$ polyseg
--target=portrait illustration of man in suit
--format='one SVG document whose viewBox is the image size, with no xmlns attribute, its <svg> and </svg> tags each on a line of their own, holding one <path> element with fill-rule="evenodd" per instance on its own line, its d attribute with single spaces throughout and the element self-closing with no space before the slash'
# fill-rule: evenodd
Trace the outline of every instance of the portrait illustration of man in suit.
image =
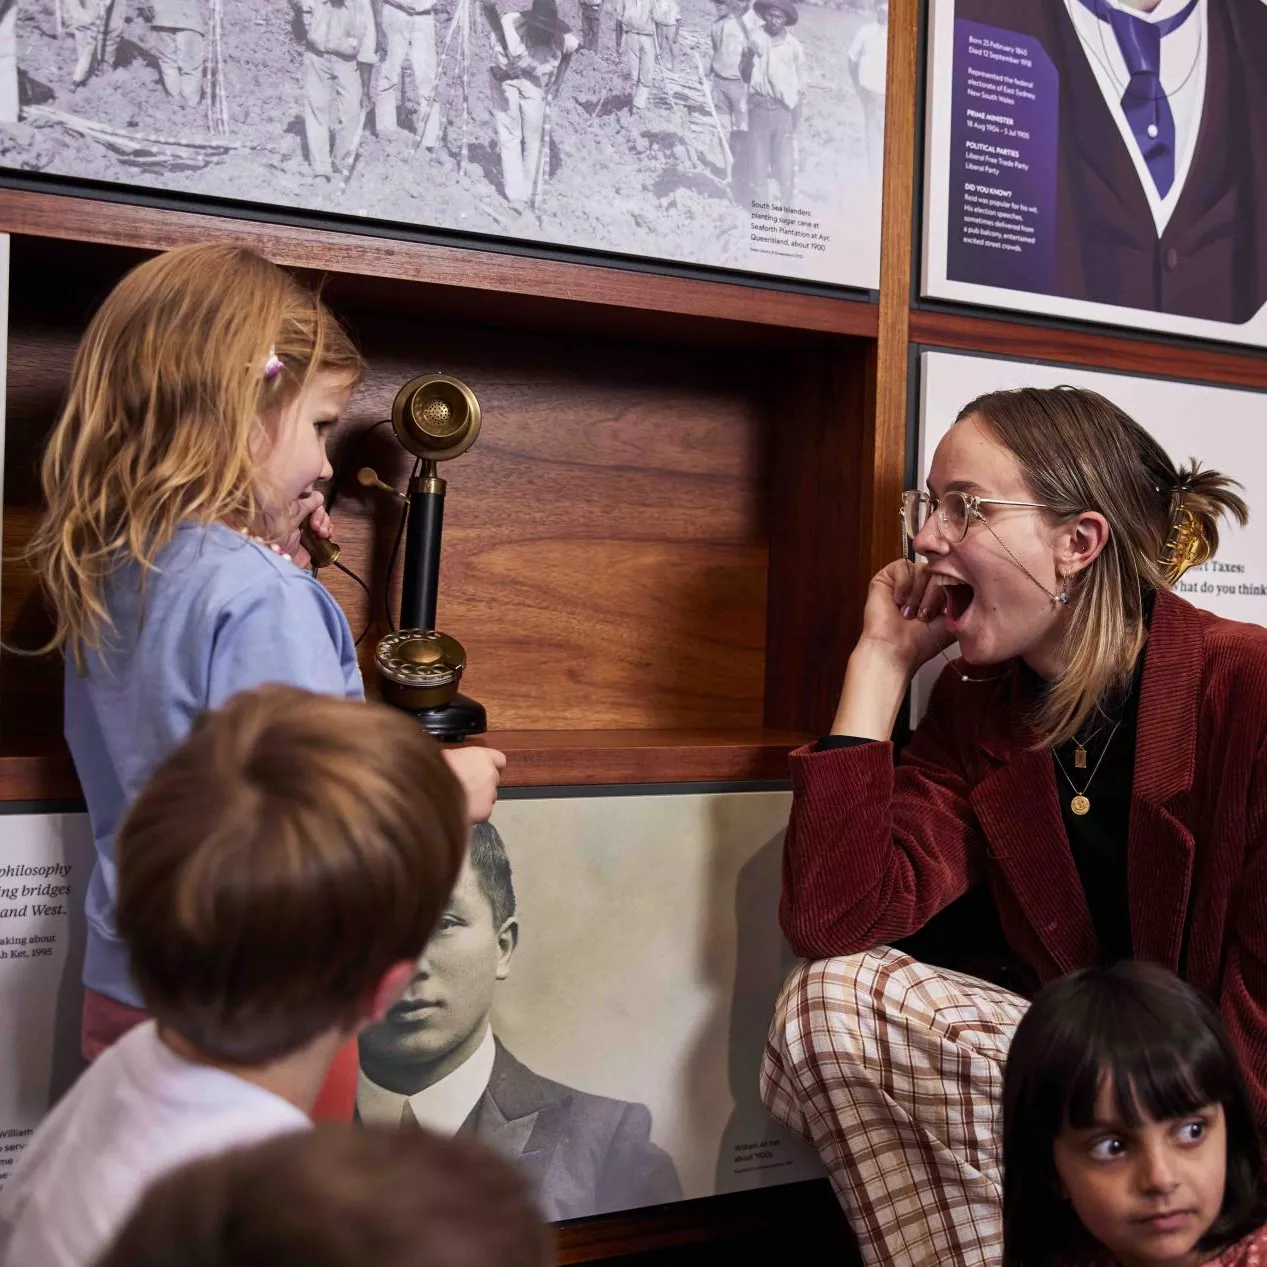
<svg viewBox="0 0 1267 1267">
<path fill-rule="evenodd" d="M 496 983 L 507 978 L 520 933 L 511 869 L 498 830 L 485 822 L 474 827 L 470 851 L 447 908 L 404 995 L 381 1023 L 361 1034 L 357 1113 L 364 1123 L 405 1127 L 420 1126 L 446 1134 L 472 1132 L 523 1166 L 535 1182 L 543 1215 L 552 1222 L 682 1199 L 680 1183 L 672 1159 L 650 1140 L 651 1116 L 646 1106 L 591 1094 L 544 1078 L 518 1061 L 494 1035 L 491 1020 Z"/>
<path fill-rule="evenodd" d="M 1040 100 L 1032 107 L 1055 132 L 1055 199 L 1050 221 L 1050 292 L 1069 298 L 1236 324 L 1249 320 L 1267 301 L 1267 5 L 1262 0 L 955 0 L 955 18 L 1037 40 L 1057 71 L 1058 101 Z M 960 253 L 952 278 L 973 282 L 972 271 L 991 267 L 983 252 Z M 956 62 L 957 80 L 969 70 Z M 1009 66 L 989 67 L 1010 74 Z"/>
</svg>

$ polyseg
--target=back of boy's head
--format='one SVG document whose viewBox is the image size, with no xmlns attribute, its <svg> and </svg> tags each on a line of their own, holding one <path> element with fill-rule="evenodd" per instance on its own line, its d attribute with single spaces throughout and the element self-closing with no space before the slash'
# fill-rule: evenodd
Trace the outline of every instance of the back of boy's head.
<svg viewBox="0 0 1267 1267">
<path fill-rule="evenodd" d="M 41 472 L 48 514 L 30 546 L 31 561 L 44 582 L 58 620 L 53 645 L 66 646 L 79 663 L 85 648 L 99 649 L 112 628 L 102 595 L 105 579 L 122 563 L 134 558 L 147 566 L 186 517 L 247 527 L 256 515 L 257 419 L 270 426 L 313 375 L 325 370 L 354 383 L 361 370 L 360 357 L 339 324 L 316 296 L 277 266 L 241 246 L 217 244 L 180 247 L 152 258 L 127 273 L 95 313 L 77 349 L 65 405 L 48 441 Z M 280 373 L 265 374 L 271 350 L 283 361 Z"/>
<path fill-rule="evenodd" d="M 198 722 L 184 743 L 163 762 L 135 802 L 117 837 L 118 923 L 144 1003 L 156 1019 L 223 1064 L 258 1065 L 293 1052 L 332 1027 L 354 1027 L 389 967 L 418 958 L 447 900 L 466 852 L 466 798 L 437 745 L 411 716 L 385 706 L 316 695 L 276 684 L 240 694 Z"/>
<path fill-rule="evenodd" d="M 1061 1192 L 1053 1157 L 1053 1142 L 1067 1125 L 1079 1130 L 1094 1124 L 1096 1099 L 1106 1076 L 1111 1080 L 1119 1115 L 1128 1126 L 1184 1116 L 1214 1103 L 1223 1105 L 1227 1132 L 1227 1178 L 1222 1213 L 1199 1246 L 1217 1248 L 1237 1240 L 1262 1222 L 1259 1146 L 1243 1075 L 1217 1011 L 1200 993 L 1160 966 L 1140 961 L 1124 961 L 1112 967 L 1086 969 L 1055 981 L 1039 994 L 1017 1028 L 1006 1062 L 1003 1099 L 1004 1261 L 1007 1267 L 1038 1267 L 1084 1251 L 1089 1237 Z"/>
<path fill-rule="evenodd" d="M 332 1126 L 287 1136 L 190 1165 L 160 1180 L 143 1199 L 98 1267 L 384 1267 L 547 1267 L 552 1239 L 533 1206 L 527 1183 L 511 1166 L 475 1141 L 461 1137 L 445 1139 L 420 1130 L 390 1131 L 348 1126 Z"/>
</svg>

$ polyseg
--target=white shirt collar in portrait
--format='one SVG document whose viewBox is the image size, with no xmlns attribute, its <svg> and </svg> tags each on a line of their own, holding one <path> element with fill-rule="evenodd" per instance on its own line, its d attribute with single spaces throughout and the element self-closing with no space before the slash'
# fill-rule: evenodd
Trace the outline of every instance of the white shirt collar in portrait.
<svg viewBox="0 0 1267 1267">
<path fill-rule="evenodd" d="M 442 1135 L 455 1135 L 479 1102 L 490 1082 L 496 1051 L 494 1038 L 490 1027 L 479 1046 L 465 1062 L 435 1083 L 408 1097 L 378 1086 L 362 1072 L 358 1072 L 357 1110 L 361 1121 L 369 1126 L 400 1127 L 406 1100 L 418 1125 Z"/>
<path fill-rule="evenodd" d="M 1133 162 L 1154 218 L 1158 238 L 1163 234 L 1182 192 L 1195 150 L 1203 110 L 1208 64 L 1208 27 L 1207 0 L 1199 0 L 1189 19 L 1161 39 L 1160 83 L 1167 96 L 1175 124 L 1175 179 L 1165 198 L 1160 195 L 1121 104 L 1130 76 L 1112 28 L 1080 0 L 1063 0 L 1094 75 Z M 1164 22 L 1181 12 L 1190 0 L 1162 0 L 1150 13 L 1143 13 L 1118 0 L 1104 0 L 1111 7 L 1151 23 Z"/>
</svg>

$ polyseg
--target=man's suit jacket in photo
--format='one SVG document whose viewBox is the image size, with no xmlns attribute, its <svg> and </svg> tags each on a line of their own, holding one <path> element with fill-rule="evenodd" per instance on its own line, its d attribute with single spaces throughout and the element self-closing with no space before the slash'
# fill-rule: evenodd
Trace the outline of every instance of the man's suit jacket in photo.
<svg viewBox="0 0 1267 1267">
<path fill-rule="evenodd" d="M 671 1157 L 650 1141 L 651 1115 L 646 1106 L 587 1093 L 541 1077 L 521 1063 L 498 1040 L 490 1083 L 463 1127 L 521 1166 L 536 1184 L 543 1215 L 550 1222 L 681 1200 L 683 1192 Z"/>
<path fill-rule="evenodd" d="M 1206 90 L 1196 145 L 1183 189 L 1160 239 L 1134 163 L 1095 78 L 1063 0 L 956 0 L 955 16 L 1038 39 L 1057 68 L 1060 84 L 1058 125 L 1053 293 L 1077 299 L 1231 323 L 1248 321 L 1267 301 L 1267 6 L 1260 0 L 1209 0 Z"/>
</svg>

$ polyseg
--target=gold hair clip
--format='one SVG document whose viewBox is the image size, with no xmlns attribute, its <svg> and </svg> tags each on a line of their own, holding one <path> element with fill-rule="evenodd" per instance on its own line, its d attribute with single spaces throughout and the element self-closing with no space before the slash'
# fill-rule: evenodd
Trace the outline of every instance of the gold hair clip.
<svg viewBox="0 0 1267 1267">
<path fill-rule="evenodd" d="M 1175 505 L 1167 538 L 1162 550 L 1159 561 L 1166 584 L 1173 587 L 1189 568 L 1203 563 L 1210 557 L 1211 547 L 1195 515 L 1184 506 L 1183 491 L 1179 489 L 1175 495 Z"/>
</svg>

